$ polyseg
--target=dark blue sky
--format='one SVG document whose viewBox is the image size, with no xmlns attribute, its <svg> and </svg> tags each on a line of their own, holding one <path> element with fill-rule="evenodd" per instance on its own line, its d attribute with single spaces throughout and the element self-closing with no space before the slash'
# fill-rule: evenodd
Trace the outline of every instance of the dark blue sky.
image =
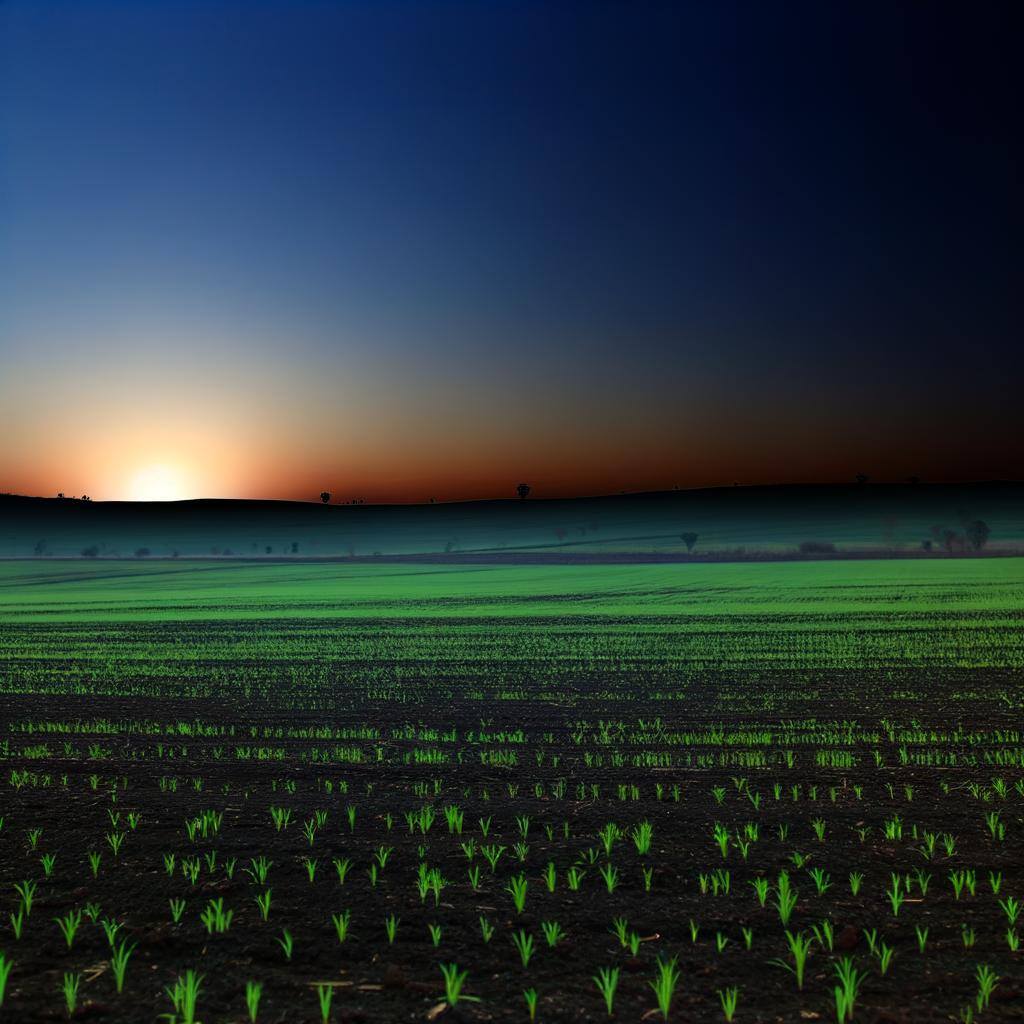
<svg viewBox="0 0 1024 1024">
<path fill-rule="evenodd" d="M 725 482 L 921 475 L 932 479 L 1024 475 L 1019 400 L 1021 318 L 1019 77 L 1008 5 L 857 4 L 429 3 L 11 2 L 0 5 L 0 357 L 0 427 L 13 444 L 0 455 L 0 490 L 90 489 L 109 497 L 129 493 L 129 477 L 159 463 L 188 491 L 296 496 L 320 485 L 381 498 L 501 494 L 525 475 L 542 494 Z"/>
</svg>

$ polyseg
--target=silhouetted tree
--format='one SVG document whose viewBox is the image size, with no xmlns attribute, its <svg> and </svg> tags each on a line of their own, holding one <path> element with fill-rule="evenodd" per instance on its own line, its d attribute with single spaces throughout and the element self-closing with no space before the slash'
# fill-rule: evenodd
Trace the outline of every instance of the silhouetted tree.
<svg viewBox="0 0 1024 1024">
<path fill-rule="evenodd" d="M 954 530 L 947 528 L 942 530 L 941 537 L 943 546 L 948 553 L 952 553 L 954 548 L 962 539 Z"/>
<path fill-rule="evenodd" d="M 930 553 L 933 549 L 933 542 L 929 539 L 926 539 L 921 542 L 922 551 L 923 550 Z"/>
<path fill-rule="evenodd" d="M 136 558 L 145 558 L 149 556 L 151 552 L 147 547 L 141 547 L 135 550 L 134 554 Z"/>
<path fill-rule="evenodd" d="M 65 496 L 64 492 L 58 492 L 57 497 L 59 499 L 63 499 L 66 497 Z"/>
<path fill-rule="evenodd" d="M 516 488 L 516 492 L 519 498 L 523 500 L 527 498 L 531 491 L 530 485 L 521 482 Z"/>
<path fill-rule="evenodd" d="M 95 545 L 91 545 L 81 550 L 81 556 L 88 558 L 96 558 L 99 553 L 99 548 Z"/>
<path fill-rule="evenodd" d="M 34 554 L 38 557 L 44 556 L 47 552 L 47 542 L 44 540 L 39 540 L 34 547 Z"/>
<path fill-rule="evenodd" d="M 920 477 L 916 475 L 913 475 L 908 478 L 908 483 L 913 486 L 917 486 L 920 482 Z"/>
<path fill-rule="evenodd" d="M 685 543 L 688 552 L 692 552 L 698 539 L 698 534 L 694 532 L 687 532 L 682 534 L 681 535 L 681 540 Z"/>
<path fill-rule="evenodd" d="M 991 532 L 989 526 L 983 521 L 979 519 L 969 522 L 965 527 L 965 534 L 968 542 L 975 551 L 981 550 L 986 544 Z"/>
<path fill-rule="evenodd" d="M 320 499 L 324 504 L 329 503 L 331 496 L 330 492 L 324 491 L 320 493 Z"/>
<path fill-rule="evenodd" d="M 292 542 L 291 547 L 291 554 L 297 554 L 299 550 L 299 542 Z"/>
<path fill-rule="evenodd" d="M 862 473 L 856 473 L 855 479 L 858 485 L 863 485 L 868 482 L 869 478 L 866 474 Z"/>
<path fill-rule="evenodd" d="M 273 549 L 272 546 L 268 545 L 266 546 L 265 547 L 265 553 L 268 554 L 272 553 Z"/>
</svg>

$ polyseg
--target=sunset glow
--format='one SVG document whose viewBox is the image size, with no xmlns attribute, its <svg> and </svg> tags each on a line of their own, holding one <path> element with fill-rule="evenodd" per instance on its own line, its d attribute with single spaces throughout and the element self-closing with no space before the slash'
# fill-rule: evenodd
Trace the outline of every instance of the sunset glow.
<svg viewBox="0 0 1024 1024">
<path fill-rule="evenodd" d="M 178 468 L 165 464 L 153 464 L 140 469 L 132 478 L 127 494 L 129 500 L 144 501 L 175 501 L 188 499 L 197 496 L 190 492 L 187 477 Z"/>
<path fill-rule="evenodd" d="M 957 76 L 902 19 L 818 4 L 792 24 L 772 5 L 751 5 L 740 24 L 728 5 L 263 3 L 0 3 L 0 148 L 5 152 L 0 219 L 0 492 L 88 494 L 97 500 L 223 497 L 402 502 L 509 497 L 524 479 L 537 497 L 780 482 L 1022 477 L 1019 304 L 1008 298 L 1019 189 L 1010 154 L 1018 113 L 993 61 Z M 972 116 L 987 144 L 965 153 L 960 132 Z"/>
</svg>

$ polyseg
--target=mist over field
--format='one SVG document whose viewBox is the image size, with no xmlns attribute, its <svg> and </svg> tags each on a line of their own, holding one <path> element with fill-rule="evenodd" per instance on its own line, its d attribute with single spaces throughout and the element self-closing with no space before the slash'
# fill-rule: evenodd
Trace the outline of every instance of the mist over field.
<svg viewBox="0 0 1024 1024">
<path fill-rule="evenodd" d="M 418 505 L 375 505 L 201 500 L 186 502 L 132 503 L 0 497 L 0 557 L 287 557 L 460 556 L 578 558 L 631 554 L 701 557 L 800 554 L 811 556 L 891 552 L 904 555 L 996 553 L 1024 549 L 1024 485 L 995 483 L 954 485 L 856 485 L 730 488 L 559 500 L 527 499 Z M 981 538 L 971 533 L 972 523 L 988 527 Z"/>
</svg>

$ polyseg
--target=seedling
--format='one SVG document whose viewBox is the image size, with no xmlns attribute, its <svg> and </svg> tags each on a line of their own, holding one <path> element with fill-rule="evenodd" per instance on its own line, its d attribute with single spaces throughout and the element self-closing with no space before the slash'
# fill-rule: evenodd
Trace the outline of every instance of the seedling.
<svg viewBox="0 0 1024 1024">
<path fill-rule="evenodd" d="M 445 988 L 445 999 L 449 1006 L 456 1006 L 461 1000 L 472 1001 L 479 1001 L 480 998 L 463 994 L 462 990 L 468 975 L 468 971 L 459 971 L 458 966 L 453 963 L 448 964 L 440 964 L 439 967 L 443 975 Z"/>
<path fill-rule="evenodd" d="M 523 913 L 525 906 L 528 884 L 526 876 L 522 874 L 510 877 L 509 885 L 505 889 L 511 894 L 516 911 L 519 914 Z"/>
<path fill-rule="evenodd" d="M 123 990 L 124 980 L 129 958 L 136 945 L 133 942 L 130 946 L 123 940 L 117 947 L 112 949 L 110 964 L 115 981 L 116 991 L 120 994 Z"/>
<path fill-rule="evenodd" d="M 619 979 L 620 970 L 617 966 L 613 968 L 600 968 L 597 975 L 592 978 L 604 1000 L 608 1016 L 612 1016 L 614 999 Z"/>
<path fill-rule="evenodd" d="M 254 898 L 259 910 L 261 918 L 264 922 L 268 920 L 271 903 L 271 896 L 272 890 L 268 888 L 261 894 L 257 894 Z"/>
<path fill-rule="evenodd" d="M 785 932 L 787 943 L 793 958 L 793 965 L 779 958 L 774 959 L 769 962 L 782 967 L 794 975 L 796 979 L 798 990 L 802 990 L 807 959 L 814 940 L 801 932 L 794 934 L 787 930 Z"/>
<path fill-rule="evenodd" d="M 0 953 L 0 1007 L 3 1006 L 4 999 L 9 976 L 13 965 L 13 960 L 9 960 L 4 953 Z"/>
<path fill-rule="evenodd" d="M 190 969 L 176 979 L 174 986 L 164 989 L 174 1008 L 174 1015 L 164 1015 L 170 1019 L 170 1024 L 198 1024 L 195 1017 L 197 1002 L 203 976 L 197 975 Z"/>
<path fill-rule="evenodd" d="M 73 1016 L 77 1007 L 78 993 L 81 980 L 81 973 L 64 972 L 62 982 L 62 991 L 64 996 L 67 1013 L 69 1018 Z"/>
<path fill-rule="evenodd" d="M 317 984 L 316 989 L 321 1016 L 322 1024 L 327 1024 L 330 1016 L 330 1009 L 334 990 L 331 984 Z"/>
<path fill-rule="evenodd" d="M 342 944 L 346 941 L 348 934 L 351 917 L 351 910 L 347 909 L 340 913 L 331 914 L 331 919 L 334 926 L 339 943 Z"/>
<path fill-rule="evenodd" d="M 528 1018 L 532 1023 L 536 1018 L 536 1014 L 538 998 L 537 992 L 535 988 L 531 988 L 523 991 L 523 995 L 527 1006 L 528 1014 Z"/>
<path fill-rule="evenodd" d="M 250 1024 L 256 1024 L 262 991 L 262 983 L 250 980 L 246 984 L 246 991 L 245 995 Z"/>
<path fill-rule="evenodd" d="M 733 1021 L 737 1008 L 739 996 L 739 987 L 734 986 L 717 991 L 725 1019 L 729 1024 Z"/>
<path fill-rule="evenodd" d="M 657 973 L 655 979 L 648 983 L 655 993 L 658 1006 L 663 1018 L 667 1020 L 674 994 L 680 974 L 678 970 L 676 957 L 666 960 L 659 956 L 656 966 Z"/>
<path fill-rule="evenodd" d="M 20 898 L 26 917 L 30 917 L 34 896 L 39 884 L 33 881 L 27 880 L 20 883 L 16 883 L 14 887 Z"/>
<path fill-rule="evenodd" d="M 66 942 L 67 948 L 71 949 L 76 934 L 82 919 L 82 910 L 69 911 L 62 917 L 54 919 Z"/>
<path fill-rule="evenodd" d="M 519 953 L 523 968 L 528 967 L 529 962 L 533 955 L 535 948 L 535 941 L 532 935 L 529 935 L 525 930 L 521 929 L 512 935 L 512 942 Z"/>
<path fill-rule="evenodd" d="M 834 965 L 839 982 L 834 988 L 837 1024 L 852 1020 L 854 1008 L 860 985 L 866 976 L 855 968 L 851 957 L 844 957 Z"/>
</svg>

